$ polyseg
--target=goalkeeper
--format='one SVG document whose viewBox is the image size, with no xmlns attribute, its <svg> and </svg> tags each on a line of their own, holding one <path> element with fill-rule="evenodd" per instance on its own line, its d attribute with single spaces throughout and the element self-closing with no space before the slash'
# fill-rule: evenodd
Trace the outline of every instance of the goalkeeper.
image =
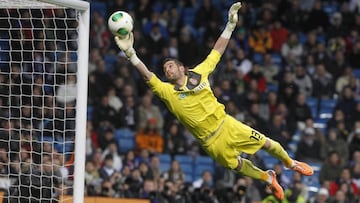
<svg viewBox="0 0 360 203">
<path fill-rule="evenodd" d="M 279 199 L 284 199 L 284 194 L 283 190 L 276 180 L 276 173 L 272 170 L 264 171 L 253 165 L 251 161 L 240 157 L 241 153 L 253 154 L 259 150 L 264 149 L 270 154 L 283 162 L 285 166 L 298 172 L 303 175 L 310 176 L 313 174 L 313 169 L 305 163 L 294 160 L 292 160 L 282 146 L 277 142 L 266 137 L 262 134 L 228 115 L 226 113 L 222 104 L 218 102 L 211 89 L 208 79 L 209 75 L 215 68 L 226 48 L 232 33 L 236 26 L 238 19 L 238 11 L 241 7 L 241 3 L 237 2 L 232 5 L 228 13 L 228 21 L 224 30 L 216 42 L 212 50 L 205 60 L 194 68 L 186 72 L 183 64 L 176 59 L 166 59 L 163 65 L 163 69 L 168 82 L 163 82 L 147 68 L 145 64 L 137 57 L 136 52 L 133 47 L 133 34 L 131 33 L 124 39 L 115 36 L 115 40 L 119 48 L 124 51 L 131 62 L 138 70 L 153 92 L 165 103 L 168 108 L 176 117 L 197 139 L 205 151 L 214 159 L 223 166 L 241 173 L 246 176 L 265 181 L 275 196 Z"/>
</svg>

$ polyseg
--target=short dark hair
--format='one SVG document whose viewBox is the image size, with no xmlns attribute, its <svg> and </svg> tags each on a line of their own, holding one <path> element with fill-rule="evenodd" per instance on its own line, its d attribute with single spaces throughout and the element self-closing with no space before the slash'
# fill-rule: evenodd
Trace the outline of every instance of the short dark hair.
<svg viewBox="0 0 360 203">
<path fill-rule="evenodd" d="M 166 62 L 173 61 L 178 65 L 180 66 L 184 66 L 184 64 L 182 62 L 175 58 L 167 57 L 169 58 L 165 58 L 163 61 L 162 65 L 164 65 Z"/>
</svg>

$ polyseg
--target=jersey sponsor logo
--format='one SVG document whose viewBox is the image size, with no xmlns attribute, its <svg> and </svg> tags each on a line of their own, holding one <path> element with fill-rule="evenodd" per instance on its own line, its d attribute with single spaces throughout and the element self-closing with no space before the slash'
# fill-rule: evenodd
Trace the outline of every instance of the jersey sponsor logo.
<svg viewBox="0 0 360 203">
<path fill-rule="evenodd" d="M 195 72 L 189 71 L 188 74 L 188 78 L 186 86 L 189 90 L 191 90 L 198 86 L 201 80 L 201 75 Z"/>
</svg>

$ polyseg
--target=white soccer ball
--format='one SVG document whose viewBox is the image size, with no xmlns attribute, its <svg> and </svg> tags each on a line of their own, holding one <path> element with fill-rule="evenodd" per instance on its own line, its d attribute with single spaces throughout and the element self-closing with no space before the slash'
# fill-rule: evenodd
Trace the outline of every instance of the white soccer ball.
<svg viewBox="0 0 360 203">
<path fill-rule="evenodd" d="M 124 11 L 117 11 L 112 14 L 111 15 L 108 20 L 108 25 L 109 29 L 114 35 L 119 37 L 122 38 L 126 37 L 133 29 L 133 20 L 131 16 L 126 12 Z"/>
</svg>

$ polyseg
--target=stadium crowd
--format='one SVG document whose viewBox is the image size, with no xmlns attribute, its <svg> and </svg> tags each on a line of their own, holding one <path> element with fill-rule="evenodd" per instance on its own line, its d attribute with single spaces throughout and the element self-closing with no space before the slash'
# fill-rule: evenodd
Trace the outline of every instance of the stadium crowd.
<svg viewBox="0 0 360 203">
<path fill-rule="evenodd" d="M 282 144 L 293 158 L 307 162 L 315 168 L 314 177 L 303 177 L 286 169 L 271 157 L 261 152 L 246 156 L 263 169 L 273 168 L 277 173 L 280 183 L 285 190 L 285 202 L 356 203 L 360 201 L 360 4 L 358 0 L 253 0 L 244 2 L 239 14 L 240 18 L 227 49 L 211 78 L 214 94 L 225 106 L 227 113 L 244 122 Z M 161 64 L 164 58 L 173 57 L 177 58 L 190 68 L 205 58 L 223 29 L 228 8 L 234 1 L 218 0 L 139 0 L 135 1 L 125 0 L 95 0 L 91 2 L 88 112 L 85 173 L 86 195 L 120 198 L 141 198 L 150 199 L 152 203 L 219 203 L 225 202 L 248 203 L 279 203 L 264 184 L 224 168 L 209 160 L 191 135 L 176 120 L 150 91 L 126 58 L 115 45 L 112 35 L 107 28 L 107 20 L 111 13 L 118 10 L 125 10 L 132 14 L 135 20 L 134 36 L 138 56 L 160 77 L 164 79 Z M 57 84 L 56 95 L 51 89 L 44 93 L 35 85 L 44 83 L 36 80 L 29 94 L 54 95 L 40 102 L 45 114 L 40 116 L 50 120 L 56 115 L 65 118 L 66 122 L 45 123 L 34 121 L 38 125 L 51 126 L 48 132 L 70 132 L 65 137 L 73 139 L 75 113 L 73 100 L 61 101 L 61 94 L 62 75 L 46 84 Z M 7 143 L 0 146 L 0 174 L 16 174 L 19 169 L 15 162 L 11 166 L 3 167 L 9 162 L 8 151 L 18 151 L 19 145 L 11 146 Z M 58 186 L 71 181 L 72 168 L 66 168 L 60 151 L 55 158 L 60 166 L 57 170 L 64 181 L 57 181 Z M 11 77 L 2 74 L 0 78 L 1 84 L 25 84 L 19 77 L 20 69 L 15 66 Z M 37 115 L 25 105 L 18 113 L 24 119 L 20 122 L 23 126 L 30 125 L 29 118 Z M 33 162 L 46 164 L 52 158 L 44 156 Z M 66 88 L 71 88 L 76 79 L 69 74 Z M 14 133 L 26 140 L 30 140 L 30 132 Z M 10 122 L 2 121 L 1 129 L 11 129 L 17 126 L 8 126 Z M 42 152 L 52 153 L 51 145 L 43 144 Z M 52 111 L 54 104 L 63 106 L 63 110 Z M 62 67 L 62 73 L 72 72 L 70 67 Z M 12 105 L 20 104 L 20 98 L 13 98 Z M 8 97 L 3 97 L 1 101 L 5 108 Z M 2 130 L 0 135 L 9 137 L 10 133 Z M 70 61 L 71 57 L 65 54 L 62 61 Z M 23 153 L 20 159 L 30 159 L 29 155 Z M 4 108 L 1 112 L 3 119 L 8 109 Z M 3 95 L 10 90 L 0 87 Z M 14 95 L 20 94 L 20 90 L 12 89 Z M 31 150 L 22 144 L 23 151 Z M 71 156 L 65 160 L 71 162 Z M 207 167 L 197 167 L 203 164 Z"/>
</svg>

